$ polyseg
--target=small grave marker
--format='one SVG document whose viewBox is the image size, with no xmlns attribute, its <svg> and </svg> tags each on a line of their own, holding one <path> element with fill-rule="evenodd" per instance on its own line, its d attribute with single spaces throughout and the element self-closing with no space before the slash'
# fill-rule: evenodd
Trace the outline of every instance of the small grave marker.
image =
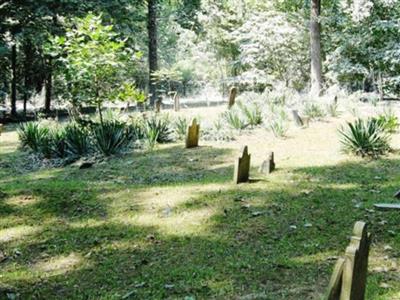
<svg viewBox="0 0 400 300">
<path fill-rule="evenodd" d="M 173 98 L 174 106 L 174 111 L 176 112 L 180 111 L 180 100 L 179 96 L 177 92 L 176 91 Z"/>
<path fill-rule="evenodd" d="M 162 100 L 160 99 L 156 101 L 155 108 L 156 113 L 160 113 L 161 110 Z"/>
<path fill-rule="evenodd" d="M 0 134 L 1 136 L 4 126 L 3 128 L 3 124 L 0 123 Z"/>
<path fill-rule="evenodd" d="M 199 135 L 200 125 L 198 124 L 196 119 L 194 118 L 192 121 L 192 123 L 189 127 L 188 125 L 186 140 L 186 148 L 191 148 L 198 147 L 199 139 Z"/>
<path fill-rule="evenodd" d="M 236 99 L 237 93 L 237 89 L 236 87 L 232 87 L 230 90 L 229 99 L 228 107 L 229 109 L 234 106 Z"/>
<path fill-rule="evenodd" d="M 275 152 L 271 152 L 267 155 L 267 159 L 263 161 L 262 165 L 260 167 L 259 172 L 267 175 L 271 173 L 275 170 L 274 153 Z"/>
<path fill-rule="evenodd" d="M 301 117 L 298 112 L 297 110 L 292 110 L 292 114 L 295 122 L 298 127 L 307 127 L 309 124 L 309 118 L 305 117 Z"/>
<path fill-rule="evenodd" d="M 247 182 L 249 181 L 250 163 L 251 156 L 248 152 L 248 147 L 244 146 L 241 151 L 241 152 L 240 156 L 236 159 L 235 163 L 234 174 L 234 182 L 237 184 Z"/>
<path fill-rule="evenodd" d="M 367 225 L 363 222 L 356 222 L 351 239 L 350 244 L 346 249 L 345 256 L 339 259 L 335 266 L 328 289 L 327 300 L 365 300 L 365 293 L 367 277 L 368 261 L 369 248 L 371 239 L 367 231 Z"/>
</svg>

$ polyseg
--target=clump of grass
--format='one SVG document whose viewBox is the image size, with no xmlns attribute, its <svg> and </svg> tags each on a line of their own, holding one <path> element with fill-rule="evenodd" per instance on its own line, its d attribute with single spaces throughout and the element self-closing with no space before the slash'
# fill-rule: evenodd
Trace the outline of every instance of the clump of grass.
<svg viewBox="0 0 400 300">
<path fill-rule="evenodd" d="M 326 109 L 327 114 L 331 117 L 335 118 L 340 116 L 341 112 L 339 111 L 339 107 L 337 102 L 332 102 L 334 103 L 327 104 Z"/>
<path fill-rule="evenodd" d="M 386 111 L 382 114 L 377 117 L 376 118 L 377 121 L 382 128 L 389 133 L 396 133 L 398 129 L 399 125 L 399 121 L 397 116 L 391 110 L 387 110 L 389 111 Z"/>
<path fill-rule="evenodd" d="M 65 126 L 65 138 L 66 150 L 67 154 L 73 157 L 78 157 L 83 156 L 89 153 L 90 149 L 90 145 L 89 132 L 75 123 L 70 123 Z"/>
<path fill-rule="evenodd" d="M 385 153 L 390 150 L 389 141 L 390 136 L 389 134 L 376 119 L 370 118 L 366 120 L 359 119 L 352 123 L 347 123 L 347 128 L 341 128 L 339 131 L 344 152 L 348 153 L 352 153 L 358 156 L 375 158 Z"/>
<path fill-rule="evenodd" d="M 153 132 L 152 137 L 157 136 L 157 142 L 160 143 L 167 143 L 173 141 L 171 123 L 170 119 L 168 115 L 160 115 L 154 114 L 149 117 L 150 118 L 145 119 L 144 124 L 145 131 L 146 135 L 146 140 L 148 137 L 148 132 Z"/>
<path fill-rule="evenodd" d="M 261 124 L 262 124 L 263 120 L 261 107 L 256 103 L 249 103 L 245 104 L 242 102 L 238 102 L 238 106 L 241 111 L 246 119 L 247 125 L 253 127 L 257 126 Z"/>
<path fill-rule="evenodd" d="M 232 128 L 237 130 L 241 130 L 245 129 L 248 125 L 246 123 L 241 117 L 239 113 L 239 112 L 236 111 L 232 109 L 223 113 L 222 117 L 228 125 Z"/>
<path fill-rule="evenodd" d="M 231 141 L 235 139 L 231 129 L 230 131 L 222 119 L 217 119 L 212 125 L 211 127 L 202 128 L 202 130 L 201 135 L 202 139 L 212 141 Z"/>
<path fill-rule="evenodd" d="M 179 140 L 183 140 L 185 138 L 188 126 L 189 126 L 189 121 L 187 118 L 183 117 L 178 117 L 175 121 L 173 125 L 174 125 L 174 131 L 176 135 Z"/>
<path fill-rule="evenodd" d="M 125 123 L 114 121 L 105 120 L 102 125 L 99 123 L 92 126 L 92 131 L 94 146 L 102 155 L 108 156 L 119 153 L 128 146 L 130 140 L 127 133 Z"/>
<path fill-rule="evenodd" d="M 304 115 L 310 119 L 310 120 L 321 119 L 325 117 L 326 115 L 325 111 L 322 109 L 320 105 L 314 102 L 307 102 L 304 107 L 303 111 Z"/>
</svg>

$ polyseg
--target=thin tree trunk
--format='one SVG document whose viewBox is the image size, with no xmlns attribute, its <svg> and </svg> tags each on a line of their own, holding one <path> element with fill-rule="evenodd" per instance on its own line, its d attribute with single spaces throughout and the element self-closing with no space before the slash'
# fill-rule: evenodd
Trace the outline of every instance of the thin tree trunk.
<svg viewBox="0 0 400 300">
<path fill-rule="evenodd" d="M 15 43 L 13 46 L 12 44 L 11 55 L 11 67 L 12 73 L 11 92 L 11 115 L 16 117 L 17 113 L 16 103 L 17 101 L 17 65 L 16 67 L 17 61 L 17 47 Z"/>
<path fill-rule="evenodd" d="M 49 58 L 48 62 L 46 78 L 45 85 L 45 107 L 44 109 L 46 114 L 49 114 L 51 111 L 52 90 L 53 86 L 52 73 L 52 60 L 53 59 Z"/>
<path fill-rule="evenodd" d="M 153 108 L 157 100 L 157 88 L 156 84 L 153 79 L 153 74 L 158 70 L 157 37 L 157 0 L 148 0 L 148 39 L 149 61 L 149 82 L 150 104 Z"/>
<path fill-rule="evenodd" d="M 311 3 L 310 29 L 311 55 L 311 95 L 321 95 L 322 83 L 322 71 L 321 48 L 321 26 L 319 20 L 321 9 L 321 4 L 320 0 L 312 0 Z"/>
</svg>

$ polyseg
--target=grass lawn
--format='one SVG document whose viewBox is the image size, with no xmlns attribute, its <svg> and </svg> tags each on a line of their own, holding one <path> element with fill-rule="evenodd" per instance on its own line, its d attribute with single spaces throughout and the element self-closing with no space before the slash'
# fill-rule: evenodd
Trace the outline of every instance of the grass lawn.
<svg viewBox="0 0 400 300">
<path fill-rule="evenodd" d="M 20 299 L 300 299 L 321 299 L 327 287 L 336 256 L 343 254 L 355 220 L 366 220 L 373 235 L 368 278 L 367 299 L 400 299 L 400 211 L 376 211 L 372 204 L 379 202 L 394 202 L 393 193 L 400 188 L 400 155 L 395 152 L 376 161 L 367 161 L 341 155 L 336 131 L 339 120 L 311 124 L 306 130 L 293 129 L 286 140 L 277 140 L 260 132 L 246 133 L 234 142 L 222 144 L 204 144 L 199 148 L 185 151 L 183 144 L 163 145 L 152 152 L 132 154 L 110 158 L 84 171 L 75 166 L 47 169 L 29 169 L 28 155 L 18 150 L 16 132 L 11 128 L 0 137 L 0 299 L 15 295 Z M 243 143 L 248 144 L 252 159 L 252 183 L 239 185 L 232 184 L 234 158 Z M 257 167 L 269 149 L 276 152 L 277 171 L 266 178 L 257 173 Z M 396 147 L 399 139 L 397 134 L 393 140 Z"/>
</svg>

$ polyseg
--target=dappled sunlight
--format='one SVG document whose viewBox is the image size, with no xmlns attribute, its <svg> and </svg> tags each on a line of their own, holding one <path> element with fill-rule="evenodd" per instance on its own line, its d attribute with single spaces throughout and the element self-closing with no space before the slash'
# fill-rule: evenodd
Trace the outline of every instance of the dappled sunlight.
<svg viewBox="0 0 400 300">
<path fill-rule="evenodd" d="M 22 226 L 18 226 L 4 229 L 0 230 L 0 242 L 8 242 L 22 239 L 25 237 L 38 233 L 42 228 L 41 226 L 32 226 L 20 225 Z"/>
<path fill-rule="evenodd" d="M 122 217 L 118 221 L 125 224 L 131 224 L 137 226 L 141 226 L 154 227 L 159 229 L 160 233 L 171 235 L 187 235 L 200 234 L 204 233 L 207 228 L 208 220 L 217 212 L 212 208 L 205 208 L 196 210 L 175 212 L 173 211 L 168 213 L 169 215 L 161 213 L 145 213 L 129 218 Z"/>
<path fill-rule="evenodd" d="M 336 262 L 336 261 L 338 257 L 338 251 L 334 251 L 330 250 L 332 251 L 319 252 L 314 254 L 308 255 L 304 255 L 296 257 L 291 258 L 290 260 L 296 264 L 318 264 L 324 262 L 329 263 Z M 343 252 L 344 254 L 344 250 L 343 248 Z"/>
<path fill-rule="evenodd" d="M 67 256 L 63 256 L 51 257 L 52 258 L 36 263 L 30 268 L 34 271 L 44 272 L 48 276 L 52 276 L 57 275 L 64 274 L 75 269 L 84 264 L 84 258 L 80 255 L 76 253 L 72 253 Z"/>
<path fill-rule="evenodd" d="M 18 207 L 24 207 L 29 206 L 35 204 L 40 201 L 40 198 L 37 197 L 32 195 L 17 195 L 19 196 L 14 196 L 10 197 L 5 200 L 5 204 L 6 204 Z"/>
</svg>

